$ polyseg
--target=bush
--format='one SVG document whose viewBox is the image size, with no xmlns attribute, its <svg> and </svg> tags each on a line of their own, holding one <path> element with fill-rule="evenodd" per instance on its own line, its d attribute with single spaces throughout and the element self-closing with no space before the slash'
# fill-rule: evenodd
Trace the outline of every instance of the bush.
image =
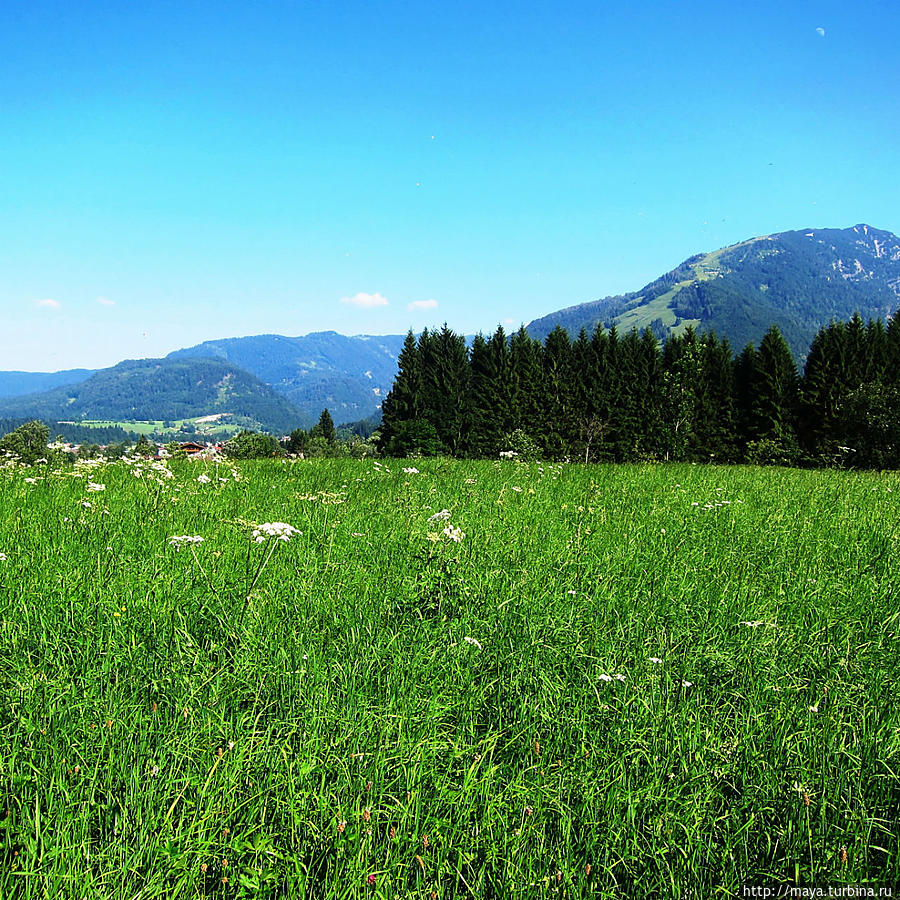
<svg viewBox="0 0 900 900">
<path fill-rule="evenodd" d="M 428 457 L 442 454 L 446 450 L 435 428 L 430 422 L 423 420 L 409 420 L 399 423 L 386 448 L 387 454 L 394 457 L 408 458 L 418 456 Z"/>
<path fill-rule="evenodd" d="M 245 430 L 240 432 L 223 444 L 222 450 L 227 457 L 235 459 L 245 459 L 271 457 L 278 454 L 280 448 L 278 443 L 272 435 Z"/>
<path fill-rule="evenodd" d="M 501 441 L 501 456 L 518 459 L 522 461 L 531 461 L 541 458 L 541 450 L 537 443 L 522 429 L 517 429 L 504 435 Z"/>
<path fill-rule="evenodd" d="M 0 438 L 0 452 L 4 451 L 14 454 L 23 464 L 32 465 L 40 459 L 46 459 L 48 452 L 47 445 L 49 437 L 49 428 L 41 422 L 36 420 L 26 423 Z"/>
</svg>

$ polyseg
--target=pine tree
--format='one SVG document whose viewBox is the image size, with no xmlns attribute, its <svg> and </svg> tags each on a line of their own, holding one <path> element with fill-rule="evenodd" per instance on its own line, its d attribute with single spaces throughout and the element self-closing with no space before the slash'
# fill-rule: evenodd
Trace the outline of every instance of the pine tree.
<svg viewBox="0 0 900 900">
<path fill-rule="evenodd" d="M 575 419 L 574 372 L 572 347 L 568 334 L 561 326 L 557 326 L 546 338 L 541 359 L 542 367 L 542 419 L 537 437 L 546 454 L 551 458 L 560 459 L 570 454 L 574 446 Z"/>
<path fill-rule="evenodd" d="M 510 337 L 510 431 L 522 430 L 531 440 L 536 440 L 541 429 L 539 424 L 542 414 L 539 396 L 542 373 L 542 349 L 540 343 L 531 338 L 523 326 Z"/>
<path fill-rule="evenodd" d="M 512 422 L 511 367 L 510 351 L 502 326 L 487 342 L 480 333 L 474 339 L 469 358 L 470 370 L 470 385 L 467 404 L 468 414 L 466 445 L 468 454 L 477 457 L 494 457 L 500 449 L 503 435 L 510 431 Z"/>
<path fill-rule="evenodd" d="M 798 379 L 796 367 L 789 349 L 777 326 L 773 325 L 766 333 L 761 341 L 750 376 L 750 436 L 757 445 L 758 461 L 789 463 L 797 458 L 797 443 L 794 423 L 798 398 Z"/>
<path fill-rule="evenodd" d="M 310 430 L 310 438 L 321 437 L 330 445 L 334 443 L 336 438 L 336 432 L 333 420 L 329 411 L 326 407 L 321 414 L 317 424 Z"/>
<path fill-rule="evenodd" d="M 410 328 L 398 357 L 398 369 L 391 390 L 382 402 L 382 424 L 379 430 L 378 447 L 381 452 L 385 451 L 403 423 L 416 420 L 422 413 L 422 376 L 420 355 L 415 336 Z"/>
</svg>

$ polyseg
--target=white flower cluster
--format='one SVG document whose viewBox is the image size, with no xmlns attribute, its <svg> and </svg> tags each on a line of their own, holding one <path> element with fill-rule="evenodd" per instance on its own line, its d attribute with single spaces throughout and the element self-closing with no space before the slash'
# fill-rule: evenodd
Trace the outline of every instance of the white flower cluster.
<svg viewBox="0 0 900 900">
<path fill-rule="evenodd" d="M 451 513 L 447 509 L 443 509 L 428 518 L 428 522 L 434 521 L 448 520 L 451 516 Z"/>
<path fill-rule="evenodd" d="M 198 476 L 196 480 L 202 484 L 206 484 L 211 481 L 210 477 L 204 473 Z"/>
<path fill-rule="evenodd" d="M 460 528 L 449 525 L 443 529 L 443 533 L 448 539 L 457 543 L 461 542 L 465 537 L 465 533 Z"/>
<path fill-rule="evenodd" d="M 617 674 L 613 675 L 605 674 L 601 674 L 599 677 L 601 681 L 606 682 L 610 682 L 613 680 L 617 680 L 621 682 L 625 682 L 626 678 L 624 674 Z"/>
<path fill-rule="evenodd" d="M 7 555 L 4 553 L 0 552 L 0 561 L 7 561 Z"/>
<path fill-rule="evenodd" d="M 173 536 L 168 539 L 170 546 L 179 549 L 183 546 L 202 543 L 204 539 L 198 535 L 192 536 L 185 535 L 181 536 Z"/>
<path fill-rule="evenodd" d="M 286 523 L 276 522 L 264 523 L 256 527 L 252 533 L 252 537 L 256 543 L 263 543 L 269 538 L 274 538 L 281 541 L 287 542 L 295 534 L 302 535 L 302 532 L 291 525 Z"/>
<path fill-rule="evenodd" d="M 504 459 L 513 459 L 517 457 L 518 453 L 512 450 L 508 450 L 504 451 L 499 451 L 499 458 Z"/>
<path fill-rule="evenodd" d="M 105 485 L 100 483 L 89 481 L 86 490 L 89 492 L 100 492 L 105 491 Z"/>
<path fill-rule="evenodd" d="M 477 649 L 482 650 L 483 648 L 480 642 L 474 638 L 469 636 L 465 636 L 464 641 L 476 647 Z"/>
<path fill-rule="evenodd" d="M 414 467 L 407 467 L 402 469 L 405 474 L 420 474 L 419 470 Z"/>
</svg>

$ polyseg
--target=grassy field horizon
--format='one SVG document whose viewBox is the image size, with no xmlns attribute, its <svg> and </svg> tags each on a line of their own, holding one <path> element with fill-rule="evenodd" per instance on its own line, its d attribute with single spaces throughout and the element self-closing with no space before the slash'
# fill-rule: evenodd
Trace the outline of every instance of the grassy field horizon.
<svg viewBox="0 0 900 900">
<path fill-rule="evenodd" d="M 900 717 L 898 677 L 900 474 L 661 464 L 593 466 L 446 460 L 271 460 L 230 463 L 138 460 L 0 470 L 0 897 L 295 897 L 739 897 L 743 885 L 900 883 Z"/>
</svg>

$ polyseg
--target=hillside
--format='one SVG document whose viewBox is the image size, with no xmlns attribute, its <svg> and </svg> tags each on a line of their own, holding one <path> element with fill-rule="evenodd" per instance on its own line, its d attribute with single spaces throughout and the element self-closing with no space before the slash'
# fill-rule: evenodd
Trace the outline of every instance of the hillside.
<svg viewBox="0 0 900 900">
<path fill-rule="evenodd" d="M 78 369 L 71 369 L 51 373 L 35 372 L 11 371 L 0 372 L 0 398 L 20 396 L 40 392 L 67 385 L 76 384 L 85 380 L 94 374 L 96 370 Z"/>
<path fill-rule="evenodd" d="M 849 229 L 807 229 L 762 236 L 712 252 L 694 256 L 639 291 L 565 308 L 533 321 L 526 327 L 532 336 L 542 340 L 559 324 L 574 337 L 582 327 L 591 332 L 598 323 L 624 331 L 649 328 L 659 337 L 682 331 L 689 325 L 725 336 L 738 351 L 749 342 L 757 343 L 772 324 L 778 324 L 796 358 L 803 358 L 816 331 L 831 319 L 847 319 L 857 310 L 865 318 L 883 318 L 900 307 L 900 240 L 892 233 L 861 224 Z"/>
<path fill-rule="evenodd" d="M 129 360 L 99 372 L 82 382 L 38 393 L 0 401 L 0 416 L 12 418 L 35 417 L 46 421 L 65 420 L 103 420 L 126 421 L 165 419 L 173 420 L 199 416 L 219 415 L 236 424 L 283 433 L 309 421 L 292 403 L 251 374 L 227 362 L 211 359 L 178 358 L 174 359 Z"/>
<path fill-rule="evenodd" d="M 169 354 L 168 359 L 209 357 L 229 362 L 253 374 L 303 411 L 307 421 L 316 421 L 323 408 L 328 407 L 337 423 L 362 419 L 378 413 L 382 399 L 391 388 L 397 368 L 397 358 L 405 335 L 367 336 L 347 336 L 329 331 L 294 337 L 270 334 L 210 341 Z"/>
</svg>

